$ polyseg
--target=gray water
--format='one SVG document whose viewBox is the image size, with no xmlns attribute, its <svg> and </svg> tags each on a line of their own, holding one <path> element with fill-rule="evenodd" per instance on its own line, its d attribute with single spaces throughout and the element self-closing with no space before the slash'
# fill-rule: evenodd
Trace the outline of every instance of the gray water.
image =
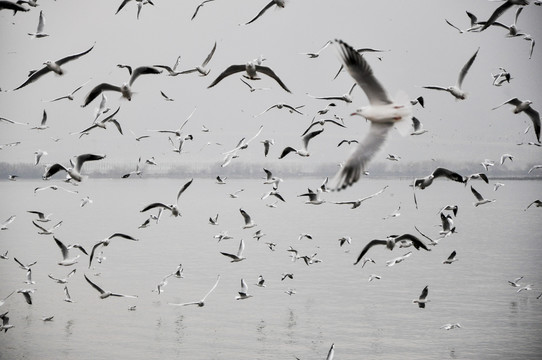
<svg viewBox="0 0 542 360">
<path fill-rule="evenodd" d="M 469 187 L 447 181 L 436 181 L 431 187 L 417 192 L 418 210 L 414 204 L 410 180 L 366 178 L 349 191 L 322 194 L 326 201 L 351 200 L 367 196 L 388 185 L 386 191 L 356 209 L 331 203 L 308 205 L 298 195 L 321 184 L 321 179 L 286 179 L 279 188 L 286 201 L 273 209 L 264 205 L 275 199 L 259 199 L 270 188 L 258 179 L 228 179 L 226 186 L 207 179 L 196 179 L 179 199 L 180 217 L 162 216 L 159 223 L 143 229 L 137 227 L 150 215 L 139 211 L 150 202 L 174 203 L 179 188 L 189 179 L 88 179 L 77 187 L 54 182 L 79 193 L 46 190 L 33 194 L 33 188 L 54 183 L 25 180 L 1 183 L 0 191 L 3 201 L 0 218 L 18 215 L 8 229 L 0 232 L 0 253 L 8 251 L 9 260 L 0 260 L 0 298 L 20 288 L 35 288 L 32 305 L 26 304 L 21 294 L 14 293 L 0 309 L 9 312 L 10 321 L 15 327 L 0 335 L 0 359 L 180 358 L 203 359 L 324 359 L 331 344 L 335 343 L 335 359 L 534 359 L 542 354 L 542 300 L 536 297 L 542 292 L 540 208 L 523 209 L 541 194 L 541 181 L 502 180 L 506 185 L 493 192 L 493 186 L 477 181 L 472 183 L 484 196 L 497 201 L 475 208 Z M 369 240 L 404 233 L 417 234 L 414 226 L 433 238 L 439 237 L 439 209 L 448 204 L 460 205 L 455 222 L 458 231 L 427 252 L 423 250 L 375 247 L 367 253 L 377 264 L 352 265 L 360 250 Z M 115 238 L 103 251 L 107 259 L 88 268 L 88 256 L 82 255 L 79 263 L 70 268 L 57 265 L 62 256 L 51 235 L 38 235 L 27 209 L 53 213 L 51 224 L 64 221 L 54 235 L 66 244 L 81 243 L 89 252 L 95 242 L 119 231 L 139 238 L 138 242 Z M 102 301 L 83 277 L 83 273 L 106 290 L 139 296 L 135 299 L 111 297 Z M 64 277 L 72 268 L 78 269 L 67 285 L 75 303 L 64 302 L 63 287 L 46 276 Z M 286 250 L 291 245 L 302 255 L 316 254 L 323 262 L 307 265 L 301 260 L 293 262 Z M 219 273 L 222 279 L 203 307 L 168 305 L 199 300 L 211 287 Z M 185 278 L 169 278 L 162 294 L 153 291 L 164 276 L 173 271 L 182 262 Z M 24 284 L 25 272 L 12 260 L 15 256 L 24 263 L 39 261 L 32 268 L 34 285 Z M 219 252 L 236 253 L 241 238 L 246 242 L 245 261 L 233 263 Z M 518 292 L 506 282 L 523 275 L 522 284 L 532 284 L 536 290 Z M 430 301 L 424 310 L 412 302 L 428 284 Z M 236 301 L 241 277 L 247 281 L 252 298 Z M 246 210 L 259 226 L 244 230 L 239 208 Z M 403 262 L 387 268 L 386 261 L 412 250 L 413 254 Z M 441 263 L 455 249 L 459 260 L 447 266 Z M 212 237 L 225 230 L 235 239 L 218 241 Z M 446 323 L 461 323 L 461 328 L 447 331 L 439 328 Z M 339 247 L 339 237 L 352 236 L 352 244 Z M 265 289 L 254 285 L 260 273 L 267 280 Z M 80 199 L 88 194 L 94 201 L 81 209 Z M 219 226 L 208 225 L 208 218 L 219 213 Z M 251 236 L 259 228 L 266 234 L 259 242 Z M 294 279 L 281 281 L 281 273 L 293 272 Z M 310 233 L 314 239 L 297 239 L 300 233 Z M 382 278 L 368 283 L 369 274 L 379 274 Z M 235 200 L 227 194 L 245 188 Z M 41 316 L 54 315 L 53 322 L 42 322 Z M 383 219 L 400 207 L 400 216 Z M 274 252 L 264 242 L 277 243 Z M 284 293 L 295 288 L 294 296 Z"/>
</svg>

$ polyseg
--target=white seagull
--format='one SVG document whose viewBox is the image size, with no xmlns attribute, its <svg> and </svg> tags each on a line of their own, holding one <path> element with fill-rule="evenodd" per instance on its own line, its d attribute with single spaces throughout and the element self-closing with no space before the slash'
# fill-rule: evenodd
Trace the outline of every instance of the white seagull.
<svg viewBox="0 0 542 360">
<path fill-rule="evenodd" d="M 463 67 L 460 72 L 456 85 L 454 86 L 443 87 L 439 86 L 423 86 L 423 88 L 435 90 L 447 91 L 452 95 L 458 100 L 462 100 L 466 99 L 467 93 L 462 90 L 462 84 L 464 79 L 466 75 L 473 63 L 478 53 L 479 48 L 474 54 L 467 62 Z"/>
<path fill-rule="evenodd" d="M 89 265 L 88 267 L 90 268 L 92 261 L 94 257 L 95 250 L 100 246 L 108 246 L 110 242 L 113 238 L 119 237 L 128 240 L 135 241 L 139 241 L 139 240 L 129 235 L 128 235 L 121 233 L 115 233 L 104 239 L 99 241 L 93 246 L 89 259 Z"/>
<path fill-rule="evenodd" d="M 397 243 L 403 240 L 410 240 L 413 246 L 418 250 L 422 248 L 427 251 L 431 251 L 420 239 L 413 235 L 409 234 L 404 234 L 399 236 L 390 236 L 385 240 L 375 239 L 370 241 L 362 250 L 358 256 L 354 264 L 355 265 L 361 261 L 363 257 L 368 251 L 372 246 L 379 245 L 385 245 L 388 249 L 393 250 L 396 244 Z"/>
<path fill-rule="evenodd" d="M 256 225 L 250 216 L 245 210 L 241 209 L 239 209 L 240 212 L 243 217 L 244 221 L 245 225 L 244 223 L 243 229 L 251 228 L 256 226 Z"/>
<path fill-rule="evenodd" d="M 60 284 L 64 284 L 68 283 L 69 278 L 75 273 L 77 269 L 74 269 L 70 271 L 65 278 L 57 278 L 53 276 L 51 275 L 53 274 L 48 274 L 48 277 Z"/>
<path fill-rule="evenodd" d="M 241 239 L 239 246 L 239 248 L 237 254 L 229 254 L 231 253 L 219 252 L 223 255 L 228 257 L 232 259 L 231 262 L 239 262 L 246 259 L 243 255 L 243 253 L 245 245 L 243 239 Z"/>
<path fill-rule="evenodd" d="M 43 235 L 49 235 L 53 234 L 54 230 L 59 227 L 60 227 L 63 221 L 60 221 L 51 227 L 52 228 L 47 229 L 38 224 L 33 221 L 32 222 L 35 226 L 41 230 L 41 231 L 38 232 L 38 234 Z"/>
<path fill-rule="evenodd" d="M 45 33 L 44 34 L 45 19 L 43 13 L 43 11 L 41 10 L 39 15 L 39 19 L 36 32 L 34 33 L 27 33 L 33 38 L 40 38 L 49 36 L 49 34 Z"/>
<path fill-rule="evenodd" d="M 272 69 L 266 66 L 259 65 L 254 63 L 253 61 L 249 61 L 244 65 L 232 65 L 222 72 L 208 87 L 209 89 L 217 84 L 223 79 L 228 76 L 240 72 L 245 72 L 244 77 L 251 80 L 260 80 L 258 73 L 262 73 L 272 78 L 287 92 L 291 92 L 282 81 L 275 73 Z"/>
<path fill-rule="evenodd" d="M 127 295 L 116 293 L 114 293 L 110 291 L 106 291 L 101 288 L 90 280 L 85 274 L 84 276 L 87 282 L 95 289 L 100 293 L 100 299 L 105 299 L 111 296 L 118 297 L 138 298 L 134 295 Z"/>
<path fill-rule="evenodd" d="M 61 251 L 63 259 L 62 261 L 58 262 L 58 265 L 66 266 L 70 266 L 76 264 L 78 261 L 78 257 L 79 259 L 80 255 L 79 253 L 76 257 L 69 258 L 69 248 L 60 241 L 60 240 L 53 236 L 55 243 L 57 244 Z M 75 245 L 71 247 L 76 247 L 82 249 L 79 245 Z M 80 251 L 84 251 L 84 248 L 83 250 Z"/>
<path fill-rule="evenodd" d="M 428 294 L 428 286 L 425 286 L 421 294 L 417 300 L 413 300 L 413 303 L 417 303 L 420 309 L 421 308 L 425 308 L 426 303 L 427 303 L 431 300 L 427 300 L 426 298 Z"/>
<path fill-rule="evenodd" d="M 370 131 L 365 138 L 356 148 L 346 161 L 344 165 L 335 177 L 333 189 L 343 189 L 357 182 L 360 176 L 365 170 L 366 166 L 383 144 L 389 131 L 394 125 L 399 126 L 400 120 L 409 120 L 411 116 L 411 105 L 409 99 L 396 99 L 397 102 L 392 101 L 383 87 L 373 73 L 372 69 L 360 53 L 344 42 L 336 40 L 339 45 L 343 61 L 348 71 L 368 97 L 370 105 L 361 108 L 354 113 L 363 117 L 371 122 Z"/>
<path fill-rule="evenodd" d="M 215 42 L 213 47 L 211 51 L 200 66 L 187 70 L 181 71 L 180 74 L 186 74 L 194 72 L 198 72 L 201 76 L 206 76 L 209 74 L 210 70 L 205 68 L 213 56 L 216 49 L 217 43 Z"/>
<path fill-rule="evenodd" d="M 509 104 L 515 106 L 512 113 L 517 114 L 523 112 L 528 115 L 532 122 L 538 142 L 540 142 L 540 135 L 541 129 L 540 114 L 535 110 L 531 107 L 532 101 L 528 100 L 522 101 L 517 98 L 513 98 L 506 101 L 500 105 L 491 109 L 494 110 L 506 104 Z"/>
<path fill-rule="evenodd" d="M 485 204 L 497 201 L 494 199 L 492 200 L 486 199 L 477 191 L 471 186 L 471 190 L 474 196 L 475 196 L 477 200 L 478 201 L 473 203 L 475 207 Z"/>
<path fill-rule="evenodd" d="M 247 299 L 253 296 L 253 295 L 248 294 L 248 287 L 246 283 L 242 277 L 241 279 L 241 290 L 237 293 L 239 294 L 236 298 L 236 300 L 240 300 Z"/>
<path fill-rule="evenodd" d="M 280 159 L 284 158 L 287 155 L 292 152 L 293 152 L 299 155 L 299 156 L 306 157 L 310 156 L 310 154 L 308 150 L 309 141 L 313 138 L 320 134 L 325 130 L 323 128 L 318 130 L 310 132 L 306 134 L 302 137 L 302 148 L 300 149 L 296 149 L 290 146 L 284 148 L 279 158 Z"/>
<path fill-rule="evenodd" d="M 178 207 L 178 202 L 179 198 L 184 191 L 190 186 L 193 180 L 194 179 L 191 179 L 181 187 L 181 188 L 177 194 L 176 200 L 176 204 L 172 204 L 168 205 L 162 203 L 156 202 L 157 203 L 152 203 L 143 208 L 140 212 L 144 212 L 151 209 L 156 208 L 160 208 L 169 210 L 172 213 L 170 214 L 176 217 L 181 215 L 180 214 Z"/>
<path fill-rule="evenodd" d="M 83 175 L 82 177 L 81 171 L 83 164 L 88 161 L 95 161 L 104 159 L 107 155 L 95 154 L 91 154 L 89 153 L 80 155 L 75 158 L 75 162 L 70 159 L 71 167 L 66 167 L 58 163 L 53 164 L 47 168 L 43 176 L 43 180 L 47 180 L 52 176 L 61 170 L 66 171 L 69 178 L 79 182 L 83 180 Z"/>
<path fill-rule="evenodd" d="M 0 230 L 6 230 L 8 229 L 8 225 L 12 223 L 15 220 L 16 216 L 17 215 L 12 215 L 0 225 Z"/>
<path fill-rule="evenodd" d="M 175 304 L 177 303 L 169 303 L 169 305 L 182 306 L 192 305 L 196 305 L 200 307 L 203 307 L 205 304 L 205 299 L 214 291 L 218 284 L 220 279 L 220 275 L 217 275 L 217 279 L 215 283 L 211 289 L 209 291 L 200 301 L 185 303 Z"/>
<path fill-rule="evenodd" d="M 456 251 L 454 250 L 448 257 L 447 259 L 443 261 L 443 264 L 450 264 L 458 260 L 456 257 Z"/>
</svg>

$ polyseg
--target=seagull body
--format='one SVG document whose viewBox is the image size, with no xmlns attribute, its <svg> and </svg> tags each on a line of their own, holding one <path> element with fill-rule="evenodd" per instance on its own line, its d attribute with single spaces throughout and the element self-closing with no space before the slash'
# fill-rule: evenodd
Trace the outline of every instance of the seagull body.
<svg viewBox="0 0 542 360">
<path fill-rule="evenodd" d="M 93 49 L 94 45 L 87 50 L 76 54 L 70 55 L 55 61 L 46 61 L 41 69 L 35 71 L 27 78 L 25 82 L 14 89 L 14 91 L 22 88 L 31 83 L 35 81 L 42 76 L 52 71 L 59 75 L 63 75 L 64 70 L 60 67 L 70 61 L 74 60 L 88 53 Z"/>
<path fill-rule="evenodd" d="M 231 262 L 239 262 L 246 259 L 243 255 L 243 253 L 245 245 L 243 240 L 241 239 L 239 246 L 239 248 L 237 254 L 232 254 L 228 253 L 220 252 L 221 254 L 228 257 L 232 259 Z"/>
<path fill-rule="evenodd" d="M 372 246 L 379 245 L 384 245 L 391 250 L 395 247 L 396 243 L 400 242 L 403 240 L 410 240 L 413 246 L 418 250 L 422 248 L 427 251 L 431 250 L 417 237 L 410 234 L 404 234 L 400 236 L 390 236 L 385 240 L 375 239 L 370 241 L 363 249 L 359 255 L 354 265 L 358 263 L 368 251 Z"/>
<path fill-rule="evenodd" d="M 477 191 L 471 186 L 471 191 L 476 198 L 477 200 L 477 202 L 473 203 L 475 207 L 485 204 L 497 201 L 494 199 L 492 200 L 486 199 Z"/>
<path fill-rule="evenodd" d="M 99 297 L 101 298 L 99 299 L 105 299 L 111 296 L 118 297 L 138 298 L 136 297 L 138 296 L 131 295 L 127 295 L 116 293 L 114 293 L 110 291 L 106 291 L 101 288 L 90 280 L 85 274 L 84 276 L 85 278 L 88 283 L 96 290 L 100 293 Z"/>
<path fill-rule="evenodd" d="M 255 64 L 252 60 L 243 65 L 232 65 L 222 72 L 208 87 L 209 89 L 217 84 L 223 79 L 228 76 L 240 72 L 245 72 L 244 77 L 251 80 L 260 80 L 258 73 L 262 73 L 272 78 L 287 92 L 291 92 L 282 81 L 275 73 L 271 68 L 264 66 Z"/>
<path fill-rule="evenodd" d="M 460 324 L 459 323 L 449 324 L 451 323 L 447 324 L 446 324 L 440 327 L 440 329 L 449 330 L 457 328 L 461 328 Z"/>
<path fill-rule="evenodd" d="M 538 142 L 540 142 L 540 135 L 541 129 L 540 114 L 535 110 L 531 107 L 532 101 L 528 100 L 522 101 L 517 98 L 513 98 L 506 101 L 500 105 L 491 109 L 494 110 L 506 104 L 514 105 L 513 113 L 516 114 L 523 112 L 528 115 L 532 122 Z"/>
<path fill-rule="evenodd" d="M 209 74 L 210 70 L 205 68 L 213 56 L 216 49 L 216 47 L 217 43 L 215 41 L 213 48 L 204 61 L 201 65 L 189 70 L 181 71 L 180 74 L 186 74 L 194 72 L 198 72 L 201 76 L 206 76 Z"/>
<path fill-rule="evenodd" d="M 258 278 L 256 285 L 257 286 L 262 287 L 266 287 L 265 282 L 265 280 L 262 275 L 259 275 Z"/>
<path fill-rule="evenodd" d="M 80 256 L 79 253 L 76 257 L 70 258 L 69 257 L 69 249 L 59 240 L 55 237 L 53 236 L 55 242 L 60 249 L 62 254 L 63 260 L 59 262 L 58 261 L 58 265 L 65 266 L 69 266 L 73 265 L 77 263 Z"/>
<path fill-rule="evenodd" d="M 94 130 L 92 129 L 99 128 L 106 129 L 108 123 L 113 123 L 121 135 L 123 135 L 122 129 L 120 123 L 114 118 L 117 113 L 119 112 L 120 108 L 119 106 L 118 109 L 113 113 L 102 120 L 97 122 L 95 122 L 90 126 L 76 133 L 71 133 L 74 134 L 78 134 L 81 136 L 89 133 L 89 131 Z"/>
<path fill-rule="evenodd" d="M 170 214 L 176 217 L 181 215 L 180 214 L 178 207 L 178 202 L 179 198 L 184 191 L 190 186 L 193 180 L 193 178 L 186 183 L 182 186 L 177 195 L 176 202 L 176 204 L 167 205 L 162 203 L 156 202 L 157 203 L 152 203 L 143 208 L 140 212 L 144 212 L 154 208 L 160 208 L 169 210 L 172 213 Z"/>
<path fill-rule="evenodd" d="M 45 151 L 41 150 L 38 150 L 34 152 L 35 156 L 35 161 L 34 166 L 38 165 L 42 156 L 48 155 L 49 154 Z"/>
<path fill-rule="evenodd" d="M 293 152 L 300 156 L 305 157 L 311 156 L 308 150 L 309 141 L 316 136 L 320 134 L 324 131 L 323 127 L 322 129 L 310 132 L 303 135 L 302 140 L 302 148 L 300 149 L 296 149 L 292 147 L 289 146 L 284 149 L 279 157 L 280 160 L 290 153 Z"/>
<path fill-rule="evenodd" d="M 65 278 L 57 278 L 53 276 L 50 274 L 48 274 L 48 277 L 60 284 L 64 284 L 68 283 L 69 278 L 76 272 L 76 269 L 73 269 L 73 270 L 69 272 Z"/>
<path fill-rule="evenodd" d="M 248 294 L 248 287 L 246 283 L 242 277 L 241 279 L 241 290 L 237 293 L 239 294 L 236 298 L 236 300 L 240 300 L 247 299 L 253 296 L 253 295 Z"/>
<path fill-rule="evenodd" d="M 78 182 L 82 181 L 83 177 L 81 174 L 81 170 L 84 163 L 88 161 L 95 161 L 104 159 L 107 155 L 95 154 L 89 154 L 81 154 L 75 158 L 75 162 L 69 161 L 72 162 L 72 167 L 66 167 L 58 163 L 49 166 L 43 176 L 43 180 L 47 180 L 59 171 L 62 170 L 66 172 L 70 178 Z"/>
<path fill-rule="evenodd" d="M 20 289 L 16 292 L 22 294 L 25 299 L 25 301 L 28 303 L 26 304 L 32 305 L 32 301 L 31 294 L 35 293 L 35 289 Z"/>
<path fill-rule="evenodd" d="M 512 281 L 508 281 L 509 285 L 513 287 L 521 287 L 522 285 L 518 283 L 524 278 L 524 276 L 521 276 L 517 278 Z"/>
<path fill-rule="evenodd" d="M 84 107 L 91 103 L 93 100 L 105 91 L 113 91 L 120 92 L 124 98 L 130 101 L 132 97 L 133 93 L 131 87 L 136 79 L 141 75 L 148 74 L 158 74 L 162 72 L 162 71 L 150 66 L 142 66 L 134 69 L 128 82 L 120 86 L 112 85 L 108 83 L 102 83 L 94 87 L 89 93 L 85 99 L 82 107 Z"/>
<path fill-rule="evenodd" d="M 383 87 L 373 73 L 372 69 L 360 53 L 342 41 L 337 40 L 340 47 L 342 59 L 348 71 L 368 97 L 370 105 L 358 109 L 355 114 L 362 116 L 371 122 L 370 129 L 364 140 L 360 142 L 354 151 L 349 157 L 335 178 L 333 189 L 343 189 L 357 182 L 369 162 L 384 143 L 391 128 L 402 120 L 411 119 L 411 106 L 409 99 L 401 103 L 392 101 Z"/>
<path fill-rule="evenodd" d="M 220 278 L 220 275 L 218 275 L 215 283 L 208 293 L 199 301 L 186 303 L 177 304 L 173 303 L 169 303 L 169 305 L 182 306 L 192 305 L 196 305 L 199 307 L 203 307 L 205 304 L 205 300 L 214 290 L 217 286 L 219 282 Z"/>
<path fill-rule="evenodd" d="M 335 204 L 341 204 L 352 205 L 350 209 L 354 209 L 360 206 L 362 202 L 379 195 L 384 192 L 384 191 L 388 186 L 387 184 L 386 186 L 377 192 L 373 194 L 363 198 L 357 199 L 359 200 L 349 201 L 342 201 L 332 202 Z"/>
<path fill-rule="evenodd" d="M 89 259 L 89 268 L 90 268 L 92 261 L 94 257 L 94 254 L 96 250 L 99 246 L 108 246 L 113 238 L 119 237 L 128 240 L 135 241 L 139 241 L 139 240 L 129 235 L 128 235 L 121 233 L 115 233 L 104 239 L 99 241 L 93 246 Z"/>
<path fill-rule="evenodd" d="M 442 227 L 442 229 L 440 232 L 441 235 L 448 236 L 455 232 L 455 228 L 453 225 L 453 220 L 451 216 L 449 215 L 444 215 L 441 211 L 440 215 Z"/>
<path fill-rule="evenodd" d="M 428 294 L 428 286 L 426 286 L 422 291 L 422 292 L 418 299 L 413 300 L 413 303 L 417 303 L 419 308 L 425 308 L 426 303 L 430 301 L 431 300 L 427 300 L 426 298 Z"/>
<path fill-rule="evenodd" d="M 250 216 L 245 210 L 241 209 L 240 208 L 240 212 L 243 217 L 244 221 L 245 225 L 244 223 L 243 229 L 251 228 L 257 225 L 253 222 L 253 221 Z"/>
<path fill-rule="evenodd" d="M 209 217 L 209 224 L 214 225 L 218 225 L 218 214 L 215 214 L 217 215 L 213 218 L 214 217 Z"/>
<path fill-rule="evenodd" d="M 467 95 L 462 89 L 462 84 L 465 77 L 470 68 L 474 61 L 478 53 L 479 48 L 463 67 L 459 75 L 457 83 L 455 86 L 442 87 L 440 86 L 423 86 L 423 88 L 435 90 L 447 91 L 452 95 L 458 100 L 462 100 L 466 99 Z"/>
</svg>

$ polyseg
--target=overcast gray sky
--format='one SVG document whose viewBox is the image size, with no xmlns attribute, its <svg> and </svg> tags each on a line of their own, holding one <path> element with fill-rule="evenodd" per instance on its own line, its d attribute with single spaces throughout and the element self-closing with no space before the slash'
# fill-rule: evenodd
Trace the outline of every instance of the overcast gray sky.
<svg viewBox="0 0 542 360">
<path fill-rule="evenodd" d="M 534 131 L 522 134 L 531 121 L 525 114 L 513 115 L 510 105 L 491 111 L 496 106 L 512 97 L 532 100 L 534 109 L 542 111 L 541 48 L 537 46 L 529 60 L 529 42 L 519 38 L 506 38 L 504 29 L 491 27 L 482 33 L 460 33 L 445 23 L 445 18 L 463 29 L 469 27 L 468 10 L 484 21 L 500 3 L 482 0 L 350 1 L 290 0 L 283 9 L 271 9 L 251 25 L 240 25 L 251 19 L 267 4 L 267 0 L 218 0 L 203 5 L 194 21 L 189 20 L 200 0 L 180 1 L 154 0 L 155 6 L 145 5 L 138 20 L 134 0 L 115 16 L 120 1 L 63 1 L 39 0 L 40 6 L 12 17 L 12 11 L 0 11 L 0 88 L 10 90 L 22 84 L 30 70 L 39 68 L 44 61 L 57 59 L 96 46 L 89 54 L 65 65 L 64 76 L 48 74 L 20 90 L 0 93 L 0 116 L 21 122 L 30 122 L 30 127 L 0 123 L 0 144 L 21 140 L 21 145 L 0 150 L 0 162 L 33 162 L 36 149 L 44 149 L 50 154 L 41 161 L 66 163 L 71 156 L 89 152 L 106 154 L 110 163 L 135 163 L 138 157 L 155 157 L 158 163 L 208 162 L 218 170 L 224 151 L 232 149 L 242 137 L 251 137 L 263 125 L 262 135 L 235 161 L 250 161 L 272 166 L 285 146 L 299 146 L 301 135 L 318 111 L 327 105 L 328 101 L 312 99 L 307 94 L 318 96 L 343 95 L 355 81 L 345 72 L 332 80 L 341 63 L 336 47 L 330 46 L 315 60 L 300 53 L 317 51 L 327 40 L 339 38 L 357 48 L 368 47 L 390 50 L 386 53 L 365 55 L 375 73 L 392 96 L 402 89 L 413 98 L 424 95 L 426 108 L 415 107 L 415 114 L 429 131 L 425 135 L 402 137 L 395 131 L 374 161 L 385 161 L 386 153 L 394 153 L 411 162 L 435 159 L 445 162 L 457 160 L 480 161 L 486 158 L 497 160 L 504 153 L 513 153 L 517 166 L 542 160 L 540 147 L 515 144 L 535 140 Z M 133 66 L 163 64 L 172 66 L 180 54 L 180 70 L 200 65 L 216 41 L 217 49 L 209 65 L 211 71 L 207 78 L 192 74 L 169 77 L 164 74 L 142 76 L 134 84 L 135 95 L 131 102 L 121 99 L 119 93 L 107 92 L 110 108 L 122 107 L 117 117 L 124 130 L 124 137 L 113 128 L 95 130 L 80 139 L 70 134 L 91 125 L 99 99 L 81 109 L 84 98 L 93 86 L 105 82 L 119 85 L 128 80 L 128 72 L 115 66 L 121 62 Z M 368 102 L 361 89 L 355 88 L 352 104 L 337 103 L 334 113 L 345 118 L 346 130 L 330 126 L 310 144 L 311 157 L 307 159 L 292 155 L 280 161 L 307 167 L 323 162 L 340 162 L 345 160 L 352 148 L 336 146 L 341 139 L 361 139 L 369 128 L 364 119 L 347 115 Z M 230 76 L 210 90 L 206 87 L 229 65 L 242 64 L 261 55 L 293 93 L 287 93 L 265 75 L 252 85 L 272 90 L 251 92 L 239 79 L 241 74 Z M 149 129 L 176 129 L 194 108 L 198 108 L 185 129 L 195 137 L 180 156 L 172 151 L 166 135 L 153 133 Z M 480 52 L 462 86 L 470 95 L 465 101 L 456 101 L 450 94 L 423 89 L 424 85 L 454 85 L 462 67 L 479 47 Z M 518 21 L 518 27 L 538 40 L 542 38 L 542 7 L 531 4 L 525 8 Z M 279 101 L 295 106 L 304 105 L 302 116 L 275 109 L 257 118 L 253 117 Z M 512 74 L 512 82 L 501 87 L 492 86 L 491 73 L 496 73 L 501 65 Z M 33 39 L 26 34 L 36 30 L 40 9 L 45 12 L 47 38 Z M 68 93 L 88 80 L 88 84 L 77 93 L 75 101 L 42 102 Z M 38 124 L 45 108 L 50 129 L 38 132 L 29 128 Z M 263 155 L 262 139 L 276 140 L 267 159 Z M 513 8 L 499 19 L 506 24 L 512 24 L 515 12 Z M 152 135 L 150 139 L 136 142 L 130 130 L 139 135 Z M 176 101 L 167 102 L 160 96 L 160 89 Z M 200 132 L 202 124 L 210 129 L 209 133 Z"/>
</svg>

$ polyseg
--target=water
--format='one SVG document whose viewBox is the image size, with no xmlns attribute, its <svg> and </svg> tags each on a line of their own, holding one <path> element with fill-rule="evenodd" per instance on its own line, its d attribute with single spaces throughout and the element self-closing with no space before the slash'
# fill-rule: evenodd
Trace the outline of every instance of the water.
<svg viewBox="0 0 542 360">
<path fill-rule="evenodd" d="M 430 187 L 417 193 L 419 209 L 415 209 L 409 180 L 387 179 L 363 179 L 361 185 L 344 192 L 323 194 L 327 201 L 350 200 L 365 197 L 389 185 L 385 192 L 353 210 L 347 205 L 306 205 L 298 195 L 321 184 L 321 179 L 286 179 L 279 188 L 286 201 L 275 208 L 266 207 L 275 198 L 259 199 L 270 188 L 258 179 L 228 179 L 226 186 L 207 179 L 196 179 L 178 201 L 182 217 L 175 218 L 165 214 L 157 225 L 137 229 L 149 214 L 138 211 L 151 202 L 174 203 L 179 188 L 189 179 L 143 179 L 111 180 L 90 178 L 77 187 L 78 194 L 49 190 L 33 193 L 35 187 L 50 183 L 27 180 L 1 183 L 3 203 L 0 218 L 18 217 L 0 236 L 0 252 L 8 251 L 9 260 L 0 260 L 0 298 L 19 288 L 35 288 L 33 305 L 26 304 L 21 294 L 13 293 L 0 310 L 9 311 L 10 321 L 15 327 L 0 335 L 0 359 L 43 359 L 45 354 L 58 359 L 112 358 L 261 359 L 325 358 L 330 345 L 335 342 L 335 359 L 532 359 L 542 353 L 542 299 L 535 298 L 542 292 L 542 247 L 540 243 L 540 208 L 523 209 L 541 193 L 541 181 L 504 180 L 506 185 L 494 193 L 492 186 L 476 181 L 472 184 L 486 197 L 498 201 L 475 208 L 469 187 L 446 181 L 437 181 Z M 383 247 L 372 248 L 368 254 L 377 264 L 352 265 L 360 250 L 369 240 L 393 234 L 415 233 L 414 226 L 434 238 L 438 236 L 439 209 L 446 204 L 458 204 L 457 233 L 441 241 L 430 252 L 396 248 L 392 253 Z M 81 243 L 89 252 L 95 242 L 119 231 L 141 239 L 137 242 L 116 238 L 103 250 L 107 260 L 88 269 L 88 257 L 83 255 L 74 267 L 60 267 L 61 254 L 51 235 L 38 235 L 27 209 L 53 213 L 52 222 L 64 220 L 54 235 L 66 244 Z M 138 295 L 138 299 L 120 298 L 98 299 L 98 293 L 84 280 L 83 273 L 108 291 Z M 63 287 L 46 276 L 64 277 L 72 268 L 78 269 L 67 285 L 75 303 L 64 302 Z M 222 279 L 203 307 L 176 307 L 167 304 L 199 301 L 214 283 L 218 273 Z M 323 262 L 307 266 L 302 260 L 292 262 L 286 249 L 291 245 L 302 255 L 315 255 Z M 162 295 L 153 291 L 165 275 L 174 271 L 179 263 L 184 264 L 184 279 L 170 277 Z M 15 256 L 25 264 L 35 260 L 32 285 L 24 284 L 25 274 L 13 260 Z M 245 261 L 233 263 L 219 252 L 236 253 L 241 238 L 246 242 Z M 533 284 L 537 290 L 518 293 L 506 281 L 523 275 L 522 284 Z M 430 302 L 424 310 L 411 303 L 428 284 Z M 247 281 L 252 298 L 240 301 L 235 300 L 242 277 Z M 259 226 L 244 229 L 239 209 L 245 209 Z M 413 254 L 403 262 L 387 268 L 384 262 L 412 250 Z M 213 236 L 225 230 L 235 238 L 217 243 Z M 459 260 L 449 266 L 441 263 L 455 249 Z M 448 331 L 440 329 L 443 324 L 458 322 L 463 328 Z M 352 236 L 352 244 L 339 247 L 339 237 Z M 267 280 L 265 289 L 254 285 L 260 273 Z M 88 194 L 94 201 L 81 209 L 80 199 Z M 219 226 L 208 225 L 208 218 L 219 213 Z M 266 234 L 259 242 L 251 237 L 258 228 Z M 281 273 L 294 272 L 294 279 L 281 281 Z M 244 188 L 237 199 L 229 198 L 228 193 Z M 297 240 L 300 233 L 310 233 L 314 239 Z M 383 220 L 400 206 L 400 216 Z M 369 274 L 379 274 L 383 279 L 368 282 Z M 41 322 L 44 315 L 54 315 L 53 322 Z M 271 251 L 264 242 L 276 242 L 276 251 Z M 289 296 L 284 291 L 295 288 L 296 294 Z M 136 304 L 136 311 L 127 310 Z"/>
</svg>

